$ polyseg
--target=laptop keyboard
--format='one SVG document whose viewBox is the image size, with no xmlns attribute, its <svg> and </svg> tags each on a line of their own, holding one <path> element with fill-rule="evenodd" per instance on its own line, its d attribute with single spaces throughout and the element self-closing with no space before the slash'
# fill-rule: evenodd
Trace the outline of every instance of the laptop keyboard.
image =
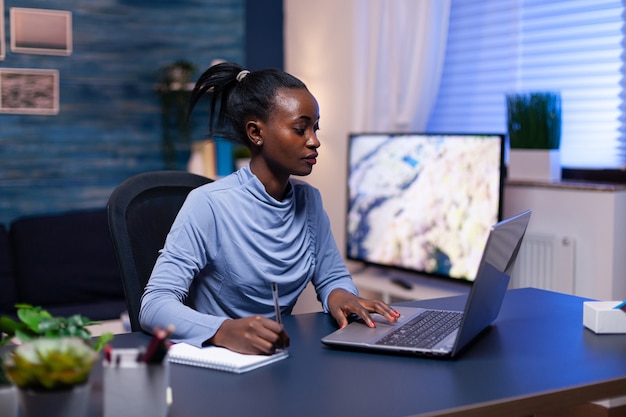
<svg viewBox="0 0 626 417">
<path fill-rule="evenodd" d="M 428 310 L 402 325 L 397 329 L 380 339 L 376 344 L 381 345 L 412 347 L 424 348 L 428 349 L 434 346 L 452 332 L 459 327 L 463 314 L 462 312 L 450 311 L 446 311 Z"/>
</svg>

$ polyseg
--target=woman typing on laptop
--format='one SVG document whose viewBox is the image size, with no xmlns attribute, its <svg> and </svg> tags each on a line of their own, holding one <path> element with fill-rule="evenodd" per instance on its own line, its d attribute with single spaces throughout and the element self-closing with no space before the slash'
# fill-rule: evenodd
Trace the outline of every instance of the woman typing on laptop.
<svg viewBox="0 0 626 417">
<path fill-rule="evenodd" d="M 250 354 L 269 354 L 288 344 L 289 339 L 282 325 L 271 318 L 275 315 L 271 282 L 277 282 L 279 308 L 282 314 L 290 313 L 298 297 L 309 282 L 313 283 L 324 310 L 332 315 L 340 327 L 346 326 L 348 315 L 357 314 L 372 328 L 376 325 L 369 314 L 377 313 L 394 323 L 400 314 L 382 301 L 360 298 L 333 239 L 319 192 L 312 186 L 291 177 L 309 175 L 317 158 L 319 119 L 318 104 L 304 84 L 295 77 L 278 70 L 247 71 L 233 62 L 212 66 L 201 76 L 192 93 L 190 111 L 204 94 L 211 95 L 210 135 L 230 138 L 250 148 L 251 158 L 249 165 L 228 176 L 191 192 L 173 224 L 142 298 L 140 321 L 146 331 L 174 324 L 173 340 L 200 346 L 211 344 Z"/>
</svg>

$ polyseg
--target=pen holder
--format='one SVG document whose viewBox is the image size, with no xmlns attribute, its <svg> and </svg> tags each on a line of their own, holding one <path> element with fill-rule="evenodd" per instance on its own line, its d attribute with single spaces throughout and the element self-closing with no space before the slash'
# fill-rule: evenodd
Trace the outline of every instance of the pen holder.
<svg viewBox="0 0 626 417">
<path fill-rule="evenodd" d="M 169 363 L 166 359 L 158 364 L 148 364 L 143 362 L 131 361 L 103 362 L 103 397 L 104 417 L 143 417 L 147 416 L 166 417 L 168 413 L 168 406 L 167 393 L 169 382 Z"/>
</svg>

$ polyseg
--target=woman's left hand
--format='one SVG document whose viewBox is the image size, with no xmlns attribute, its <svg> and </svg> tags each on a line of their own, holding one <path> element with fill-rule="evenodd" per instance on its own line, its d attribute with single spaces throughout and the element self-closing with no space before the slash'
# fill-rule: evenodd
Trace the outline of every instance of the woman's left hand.
<svg viewBox="0 0 626 417">
<path fill-rule="evenodd" d="M 372 319 L 370 313 L 377 313 L 381 315 L 391 322 L 396 322 L 400 316 L 398 312 L 385 303 L 379 300 L 372 300 L 363 298 L 352 294 L 342 289 L 334 289 L 328 297 L 328 306 L 330 314 L 335 318 L 340 328 L 345 327 L 348 323 L 347 317 L 351 314 L 355 314 L 362 318 L 369 327 L 376 327 L 375 323 Z"/>
</svg>

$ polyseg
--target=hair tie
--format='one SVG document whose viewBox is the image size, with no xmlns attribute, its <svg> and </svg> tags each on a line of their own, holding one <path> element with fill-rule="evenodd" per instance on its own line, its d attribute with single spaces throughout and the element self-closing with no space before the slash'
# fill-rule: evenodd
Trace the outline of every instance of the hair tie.
<svg viewBox="0 0 626 417">
<path fill-rule="evenodd" d="M 239 83 L 240 82 L 251 72 L 247 70 L 241 70 L 236 77 L 236 79 Z"/>
</svg>

